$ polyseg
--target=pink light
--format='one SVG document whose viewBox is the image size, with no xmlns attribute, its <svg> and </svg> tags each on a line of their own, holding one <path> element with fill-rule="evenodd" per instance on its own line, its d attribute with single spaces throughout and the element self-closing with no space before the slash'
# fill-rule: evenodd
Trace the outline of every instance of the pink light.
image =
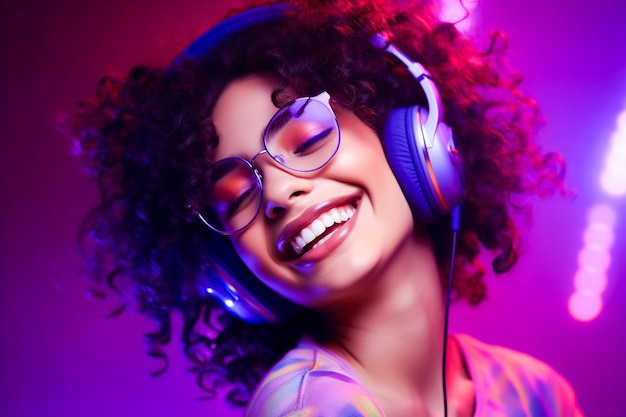
<svg viewBox="0 0 626 417">
<path fill-rule="evenodd" d="M 611 228 L 605 224 L 597 223 L 591 223 L 586 229 L 584 233 L 583 238 L 586 246 L 591 246 L 596 245 L 607 249 L 611 247 L 614 241 L 614 234 Z"/>
<path fill-rule="evenodd" d="M 576 291 L 581 291 L 595 294 L 599 296 L 604 292 L 607 284 L 607 277 L 606 272 L 592 269 L 579 269 L 574 278 L 574 284 Z"/>
<path fill-rule="evenodd" d="M 610 140 L 610 151 L 609 155 L 617 155 L 623 157 L 626 155 L 626 125 L 621 127 L 611 135 Z M 626 121 L 626 112 L 625 111 L 622 116 Z M 620 123 L 621 125 L 621 118 Z M 609 156 L 606 157 L 609 158 Z"/>
<path fill-rule="evenodd" d="M 588 321 L 597 317 L 602 309 L 602 294 L 606 288 L 608 278 L 606 273 L 611 261 L 610 249 L 614 241 L 613 227 L 617 216 L 614 210 L 606 205 L 595 205 L 588 212 L 587 216 L 588 224 L 583 235 L 584 245 L 578 253 L 578 269 L 574 277 L 575 292 L 571 295 L 568 305 L 570 313 L 575 319 L 582 321 Z"/>
<path fill-rule="evenodd" d="M 568 307 L 571 315 L 576 319 L 580 321 L 588 321 L 592 320 L 598 316 L 602 308 L 602 301 L 600 296 L 590 292 L 578 291 L 573 293 L 569 300 Z"/>
<path fill-rule="evenodd" d="M 459 0 L 442 0 L 441 2 L 442 8 L 440 12 L 440 17 L 442 21 L 455 23 L 457 29 L 462 32 L 467 32 L 470 30 L 473 23 L 473 12 L 479 0 L 463 0 L 462 2 Z M 468 14 L 467 18 L 464 17 Z"/>
<path fill-rule="evenodd" d="M 606 157 L 606 169 L 614 174 L 614 175 L 622 177 L 626 174 L 626 167 L 623 162 L 626 161 L 626 138 L 623 137 L 618 140 L 614 140 L 611 148 L 609 153 Z"/>
<path fill-rule="evenodd" d="M 626 174 L 617 173 L 612 170 L 608 168 L 601 174 L 600 183 L 605 192 L 612 195 L 620 196 L 626 194 Z"/>
<path fill-rule="evenodd" d="M 607 193 L 615 195 L 626 195 L 626 164 L 623 162 L 626 161 L 626 110 L 618 115 L 617 128 L 611 136 L 610 144 L 610 148 L 607 154 L 606 165 L 600 177 L 600 184 Z"/>
<path fill-rule="evenodd" d="M 570 297 L 568 305 L 571 315 L 576 319 L 582 321 L 588 321 L 597 317 L 602 309 L 602 294 L 606 288 L 608 279 L 606 273 L 611 261 L 610 249 L 615 239 L 613 229 L 617 219 L 617 214 L 612 208 L 606 205 L 596 205 L 590 209 L 587 215 L 588 224 L 583 236 L 584 245 L 578 254 L 578 269 L 574 278 L 574 286 L 576 290 Z M 605 167 L 600 176 L 600 184 L 607 193 L 618 196 L 626 195 L 626 109 L 617 116 L 617 127 L 610 137 L 610 148 L 607 154 Z"/>
<path fill-rule="evenodd" d="M 616 221 L 616 214 L 614 210 L 610 207 L 606 205 L 595 205 L 589 210 L 587 218 L 589 224 L 603 224 L 611 228 L 613 227 Z"/>
<path fill-rule="evenodd" d="M 585 268 L 603 271 L 606 271 L 611 262 L 610 255 L 608 250 L 601 246 L 594 245 L 592 246 L 587 246 L 583 247 L 579 253 L 578 262 L 580 267 Z"/>
</svg>

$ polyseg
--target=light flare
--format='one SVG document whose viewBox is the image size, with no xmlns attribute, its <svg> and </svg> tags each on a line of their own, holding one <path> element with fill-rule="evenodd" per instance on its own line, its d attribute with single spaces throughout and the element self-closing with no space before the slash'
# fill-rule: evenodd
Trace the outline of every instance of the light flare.
<svg viewBox="0 0 626 417">
<path fill-rule="evenodd" d="M 607 286 L 608 280 L 607 274 L 611 261 L 610 250 L 614 242 L 613 228 L 617 220 L 617 215 L 613 209 L 606 205 L 596 205 L 589 210 L 587 216 L 588 224 L 583 233 L 583 239 L 584 245 L 578 253 L 578 269 L 574 277 L 574 291 L 569 299 L 568 306 L 570 313 L 577 321 L 589 321 L 594 319 L 600 314 L 603 305 L 602 296 Z"/>
</svg>

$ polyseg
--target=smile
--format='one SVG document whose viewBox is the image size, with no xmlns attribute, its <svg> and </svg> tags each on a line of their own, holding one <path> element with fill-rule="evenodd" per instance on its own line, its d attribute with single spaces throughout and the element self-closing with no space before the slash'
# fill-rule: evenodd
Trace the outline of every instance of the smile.
<svg viewBox="0 0 626 417">
<path fill-rule="evenodd" d="M 348 204 L 340 207 L 335 207 L 321 215 L 300 231 L 300 232 L 291 242 L 291 246 L 297 255 L 301 255 L 304 249 L 311 249 L 321 245 L 329 238 L 336 227 L 348 221 L 354 214 L 356 210 L 352 205 Z"/>
</svg>

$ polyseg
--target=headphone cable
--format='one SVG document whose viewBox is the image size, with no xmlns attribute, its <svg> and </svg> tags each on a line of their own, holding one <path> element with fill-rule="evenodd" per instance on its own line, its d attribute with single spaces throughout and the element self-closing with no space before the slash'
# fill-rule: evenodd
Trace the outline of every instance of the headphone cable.
<svg viewBox="0 0 626 417">
<path fill-rule="evenodd" d="M 460 204 L 452 208 L 451 219 L 452 241 L 451 262 L 446 294 L 445 313 L 444 325 L 443 342 L 442 375 L 444 417 L 448 417 L 447 402 L 446 360 L 447 356 L 448 329 L 450 308 L 451 300 L 451 291 L 452 287 L 454 266 L 456 247 L 457 233 L 460 228 Z"/>
</svg>

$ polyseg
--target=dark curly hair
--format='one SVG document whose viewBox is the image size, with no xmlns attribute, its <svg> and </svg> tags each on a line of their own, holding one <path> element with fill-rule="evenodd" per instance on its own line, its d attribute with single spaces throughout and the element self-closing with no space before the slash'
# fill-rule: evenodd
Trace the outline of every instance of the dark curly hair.
<svg viewBox="0 0 626 417">
<path fill-rule="evenodd" d="M 520 236 L 512 210 L 528 209 L 527 195 L 545 196 L 562 189 L 563 163 L 557 155 L 541 153 L 534 136 L 543 120 L 534 101 L 519 92 L 520 77 L 505 65 L 506 44 L 502 36 L 494 33 L 487 51 L 480 51 L 450 23 L 440 22 L 430 1 L 293 0 L 288 19 L 259 25 L 233 36 L 200 60 L 180 60 L 166 68 L 134 67 L 126 78 L 103 77 L 94 98 L 80 103 L 67 121 L 97 180 L 102 200 L 82 222 L 81 241 L 90 276 L 120 295 L 124 304 L 132 303 L 160 325 L 157 331 L 147 335 L 149 354 L 166 359 L 159 349 L 171 339 L 171 314 L 177 310 L 184 316 L 183 346 L 201 385 L 211 398 L 226 381 L 229 403 L 244 405 L 263 374 L 304 334 L 320 332 L 313 311 L 286 323 L 253 326 L 229 315 L 203 290 L 200 279 L 211 258 L 212 234 L 195 217 L 206 191 L 205 176 L 212 162 L 206 157 L 219 141 L 209 116 L 217 98 L 228 82 L 249 73 L 268 73 L 301 95 L 312 95 L 324 90 L 380 134 L 391 108 L 426 102 L 422 91 L 405 67 L 368 43 L 374 33 L 385 32 L 400 49 L 427 67 L 437 83 L 445 110 L 445 122 L 453 128 L 456 144 L 463 158 L 467 189 L 462 215 L 452 292 L 475 306 L 485 297 L 484 268 L 476 258 L 483 247 L 493 252 L 493 271 L 503 273 L 516 264 L 520 251 Z M 450 242 L 449 217 L 428 226 L 443 277 L 448 267 Z M 273 98 L 277 105 L 283 104 L 279 89 Z"/>
</svg>

